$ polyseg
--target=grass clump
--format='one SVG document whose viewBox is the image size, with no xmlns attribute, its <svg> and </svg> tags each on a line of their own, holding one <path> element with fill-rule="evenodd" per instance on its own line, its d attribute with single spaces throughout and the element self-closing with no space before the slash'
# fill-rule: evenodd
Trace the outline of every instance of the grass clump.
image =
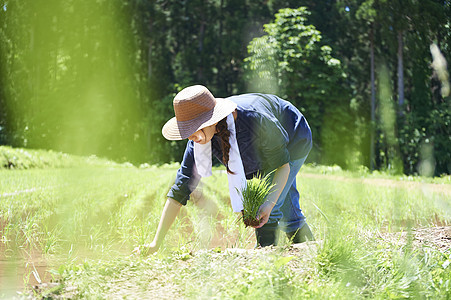
<svg viewBox="0 0 451 300">
<path fill-rule="evenodd" d="M 243 221 L 246 226 L 256 226 L 259 224 L 259 220 L 257 218 L 257 214 L 260 206 L 264 203 L 272 188 L 270 173 L 264 177 L 255 177 L 247 181 L 245 188 L 240 191 L 241 193 L 243 204 L 242 216 Z"/>
</svg>

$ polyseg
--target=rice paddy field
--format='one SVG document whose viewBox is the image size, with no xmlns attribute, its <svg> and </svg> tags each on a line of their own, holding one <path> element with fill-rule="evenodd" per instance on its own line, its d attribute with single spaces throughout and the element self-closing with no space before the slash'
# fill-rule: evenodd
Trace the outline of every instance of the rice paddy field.
<svg viewBox="0 0 451 300">
<path fill-rule="evenodd" d="M 203 181 L 172 226 L 159 253 L 148 256 L 132 255 L 133 248 L 152 241 L 167 194 L 174 180 L 178 164 L 158 166 L 119 164 L 96 158 L 73 157 L 57 153 L 0 147 L 0 253 L 0 298 L 109 299 L 123 298 L 132 299 L 150 298 L 155 299 L 329 299 L 395 299 L 404 298 L 451 299 L 451 177 L 434 178 L 396 176 L 364 170 L 351 172 L 332 167 L 305 165 L 296 179 L 301 195 L 301 205 L 317 241 L 292 245 L 282 235 L 278 247 L 256 248 L 253 230 L 244 226 L 239 215 L 232 212 L 228 196 L 227 177 L 223 168 L 215 169 L 212 176 Z"/>
</svg>

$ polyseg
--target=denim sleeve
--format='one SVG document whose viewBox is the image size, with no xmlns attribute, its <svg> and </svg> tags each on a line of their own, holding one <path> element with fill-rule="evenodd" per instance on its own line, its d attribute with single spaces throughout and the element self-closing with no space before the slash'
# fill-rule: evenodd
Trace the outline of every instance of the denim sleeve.
<svg viewBox="0 0 451 300">
<path fill-rule="evenodd" d="M 185 206 L 190 197 L 190 195 L 195 189 L 199 183 L 200 177 L 195 173 L 194 168 L 194 146 L 193 141 L 188 141 L 185 151 L 181 166 L 177 172 L 175 183 L 170 189 L 167 195 L 167 197 L 171 198 L 177 201 Z"/>
<path fill-rule="evenodd" d="M 260 131 L 259 135 L 260 143 L 260 150 L 262 157 L 261 156 L 264 171 L 269 172 L 278 168 L 290 161 L 290 155 L 287 147 L 289 140 L 288 134 L 280 123 L 277 119 L 272 119 L 268 117 L 262 117 Z"/>
</svg>

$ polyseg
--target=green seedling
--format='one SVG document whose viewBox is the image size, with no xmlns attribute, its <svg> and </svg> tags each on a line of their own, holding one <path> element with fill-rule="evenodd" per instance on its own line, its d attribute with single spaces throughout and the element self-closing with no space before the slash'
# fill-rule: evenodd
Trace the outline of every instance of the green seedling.
<svg viewBox="0 0 451 300">
<path fill-rule="evenodd" d="M 271 184 L 271 178 L 269 174 L 262 178 L 260 177 L 255 177 L 247 181 L 246 187 L 240 191 L 242 198 L 243 204 L 242 217 L 243 221 L 246 226 L 257 226 L 260 222 L 257 217 L 257 214 L 260 207 L 265 201 L 271 190 L 274 185 Z"/>
</svg>

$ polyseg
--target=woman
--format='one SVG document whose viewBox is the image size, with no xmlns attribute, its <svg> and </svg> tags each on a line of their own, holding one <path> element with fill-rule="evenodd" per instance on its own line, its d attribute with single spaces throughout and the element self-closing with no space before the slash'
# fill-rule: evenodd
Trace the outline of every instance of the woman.
<svg viewBox="0 0 451 300">
<path fill-rule="evenodd" d="M 272 182 L 274 186 L 265 203 L 261 205 L 258 215 L 259 225 L 255 226 L 257 242 L 261 247 L 276 244 L 278 229 L 284 231 L 292 242 L 297 243 L 314 239 L 299 206 L 299 194 L 296 188 L 296 175 L 304 162 L 312 146 L 311 131 L 305 118 L 292 104 L 273 95 L 255 94 L 244 94 L 223 99 L 215 98 L 205 86 L 196 85 L 184 89 L 176 95 L 173 101 L 175 116 L 164 125 L 162 133 L 167 140 L 176 140 L 189 139 L 180 168 L 177 173 L 175 184 L 171 187 L 154 240 L 145 247 L 149 254 L 157 251 L 181 207 L 186 203 L 202 176 L 208 176 L 211 172 L 211 153 L 219 159 L 227 168 L 233 210 L 239 212 L 242 207 L 236 191 L 245 184 L 245 180 L 257 175 L 272 174 Z"/>
</svg>

